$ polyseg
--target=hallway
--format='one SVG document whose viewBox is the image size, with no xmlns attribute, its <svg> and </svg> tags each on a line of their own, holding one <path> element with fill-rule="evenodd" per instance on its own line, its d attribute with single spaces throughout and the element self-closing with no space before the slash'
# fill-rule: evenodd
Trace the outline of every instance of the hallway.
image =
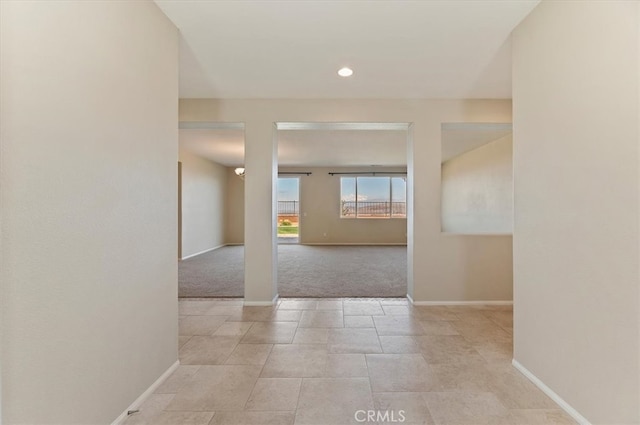
<svg viewBox="0 0 640 425">
<path fill-rule="evenodd" d="M 403 299 L 281 299 L 276 307 L 243 307 L 240 300 L 180 299 L 180 367 L 125 424 L 337 424 L 362 423 L 371 410 L 379 421 L 373 423 L 390 423 L 403 417 L 406 424 L 573 424 L 573 420 L 523 376 L 512 367 L 512 310 L 510 306 L 428 306 L 412 307 Z"/>
</svg>

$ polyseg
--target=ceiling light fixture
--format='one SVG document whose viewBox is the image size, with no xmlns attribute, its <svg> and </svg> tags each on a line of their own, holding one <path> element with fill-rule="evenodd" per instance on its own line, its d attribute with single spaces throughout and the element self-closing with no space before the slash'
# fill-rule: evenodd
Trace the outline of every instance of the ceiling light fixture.
<svg viewBox="0 0 640 425">
<path fill-rule="evenodd" d="M 344 67 L 339 70 L 338 71 L 338 75 L 342 77 L 348 77 L 353 75 L 353 71 L 352 69 L 347 67 Z"/>
</svg>

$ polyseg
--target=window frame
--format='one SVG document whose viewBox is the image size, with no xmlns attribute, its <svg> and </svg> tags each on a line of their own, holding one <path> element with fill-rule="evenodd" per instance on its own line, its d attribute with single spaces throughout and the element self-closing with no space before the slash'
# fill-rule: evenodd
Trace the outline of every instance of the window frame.
<svg viewBox="0 0 640 425">
<path fill-rule="evenodd" d="M 340 219 L 370 219 L 377 220 L 382 219 L 384 220 L 399 219 L 407 220 L 406 208 L 407 200 L 406 202 L 407 190 L 406 186 L 407 182 L 407 178 L 406 174 L 401 176 L 393 175 L 373 175 L 373 176 L 362 174 L 363 175 L 347 176 L 340 176 L 340 202 L 339 215 Z M 358 202 L 365 202 L 363 201 L 358 201 L 358 178 L 384 178 L 388 179 L 389 187 L 389 197 L 387 201 L 381 201 L 389 204 L 388 215 L 380 216 L 373 216 L 369 215 L 361 216 L 358 215 Z M 394 215 L 393 212 L 394 195 L 393 186 L 393 178 L 400 178 L 404 180 L 405 208 L 404 215 Z M 344 201 L 343 198 L 342 186 L 343 179 L 354 179 L 355 184 L 354 197 L 354 201 Z M 353 215 L 344 215 L 344 202 L 348 202 L 353 204 L 354 211 Z"/>
</svg>

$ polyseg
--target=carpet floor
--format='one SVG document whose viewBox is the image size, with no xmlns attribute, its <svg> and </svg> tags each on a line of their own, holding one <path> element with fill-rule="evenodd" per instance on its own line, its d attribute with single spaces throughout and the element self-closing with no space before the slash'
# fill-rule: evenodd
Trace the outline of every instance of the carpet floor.
<svg viewBox="0 0 640 425">
<path fill-rule="evenodd" d="M 405 297 L 407 292 L 407 252 L 405 246 L 326 246 L 278 245 L 278 292 L 281 297 Z M 228 246 L 179 262 L 179 297 L 242 297 L 244 293 L 244 255 L 242 246 Z"/>
</svg>

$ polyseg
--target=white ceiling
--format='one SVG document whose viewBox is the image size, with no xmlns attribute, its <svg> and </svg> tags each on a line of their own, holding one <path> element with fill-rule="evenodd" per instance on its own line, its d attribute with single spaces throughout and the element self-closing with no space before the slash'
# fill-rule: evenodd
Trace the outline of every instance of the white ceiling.
<svg viewBox="0 0 640 425">
<path fill-rule="evenodd" d="M 509 123 L 501 123 L 497 124 L 487 123 L 444 123 L 442 126 L 442 162 L 443 162 L 488 143 L 506 136 L 512 133 L 512 125 Z"/>
<path fill-rule="evenodd" d="M 539 0 L 333 1 L 324 0 L 296 1 L 218 1 L 156 0 L 157 4 L 181 31 L 180 76 L 180 98 L 511 98 L 511 77 L 510 32 L 537 4 Z M 337 76 L 336 72 L 342 65 L 354 68 L 354 76 L 346 79 Z"/>
<path fill-rule="evenodd" d="M 280 166 L 369 166 L 373 165 L 384 166 L 406 166 L 407 153 L 406 148 L 407 131 L 389 130 L 288 130 L 277 132 L 278 144 L 278 161 Z M 244 162 L 244 134 L 242 130 L 222 129 L 179 129 L 179 142 L 181 147 L 193 153 L 229 167 L 241 166 Z"/>
</svg>

